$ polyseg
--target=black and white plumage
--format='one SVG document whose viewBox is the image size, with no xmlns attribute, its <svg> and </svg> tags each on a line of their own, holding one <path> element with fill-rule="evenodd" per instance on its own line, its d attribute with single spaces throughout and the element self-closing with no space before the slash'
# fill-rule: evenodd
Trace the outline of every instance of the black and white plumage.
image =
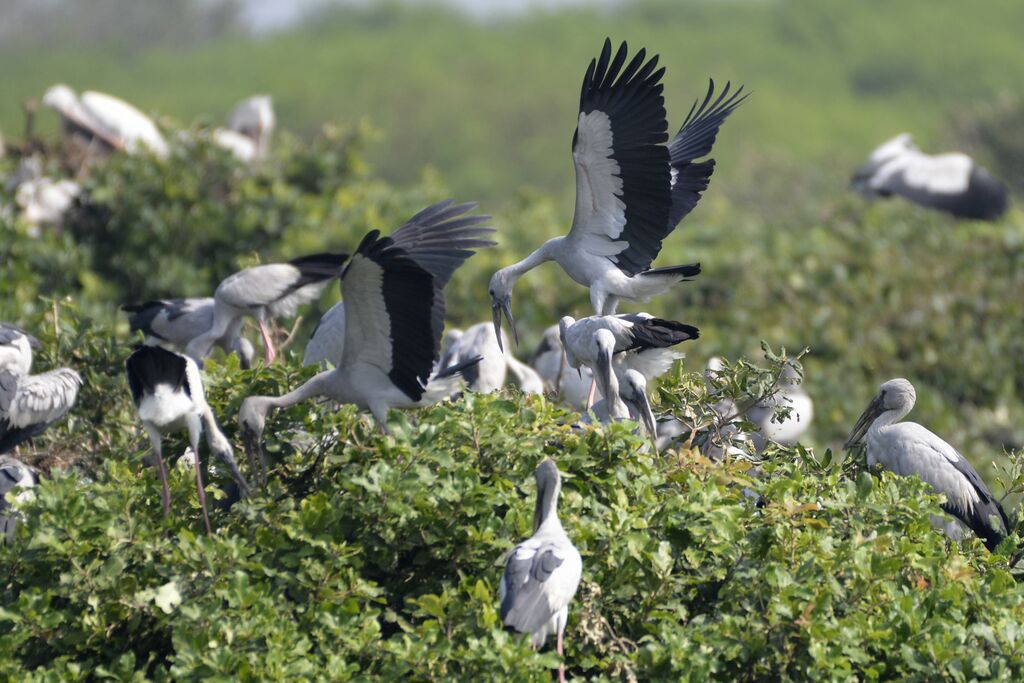
<svg viewBox="0 0 1024 683">
<path fill-rule="evenodd" d="M 541 342 L 534 354 L 532 366 L 544 381 L 546 387 L 575 409 L 581 411 L 585 410 L 590 387 L 595 383 L 590 367 L 582 366 L 571 371 L 561 342 L 559 325 L 555 324 L 547 328 L 543 333 Z"/>
<path fill-rule="evenodd" d="M 170 511 L 170 494 L 162 452 L 162 434 L 183 429 L 188 430 L 190 446 L 197 460 L 196 473 L 198 493 L 207 532 L 211 532 L 199 457 L 199 440 L 205 425 L 207 443 L 212 453 L 227 466 L 245 496 L 249 488 L 235 461 L 230 444 L 220 430 L 212 411 L 206 400 L 199 368 L 193 359 L 157 346 L 138 346 L 126 361 L 126 373 L 133 400 L 156 457 L 157 471 L 161 482 L 164 510 L 167 515 Z"/>
<path fill-rule="evenodd" d="M 343 301 L 339 301 L 324 313 L 311 335 L 304 352 L 303 366 L 329 364 L 333 367 L 340 366 L 344 349 L 345 327 L 345 310 Z"/>
<path fill-rule="evenodd" d="M 515 282 L 528 271 L 548 261 L 556 261 L 573 280 L 589 288 L 595 315 L 614 314 L 620 298 L 644 301 L 701 272 L 699 264 L 650 269 L 664 241 L 680 221 L 696 205 L 714 169 L 714 161 L 695 161 L 710 152 L 720 126 L 743 100 L 741 89 L 729 96 L 729 85 L 715 99 L 713 81 L 701 106 L 695 105 L 670 145 L 661 81 L 664 69 L 656 69 L 658 56 L 646 61 L 646 50 L 640 50 L 627 64 L 627 45 L 623 43 L 613 57 L 610 39 L 606 41 L 600 58 L 591 62 L 584 78 L 572 154 L 576 171 L 576 200 L 573 224 L 567 236 L 552 238 L 522 261 L 495 272 L 489 286 L 495 327 L 500 326 L 502 313 L 514 329 L 510 298 Z"/>
<path fill-rule="evenodd" d="M 215 301 L 213 297 L 146 301 L 141 304 L 124 305 L 120 309 L 129 314 L 129 324 L 132 332 L 140 331 L 145 335 L 145 344 L 163 346 L 175 350 L 184 350 L 192 340 L 202 335 L 212 327 L 214 319 Z M 236 353 L 244 370 L 251 368 L 255 350 L 250 341 L 241 335 L 242 318 L 235 318 L 225 333 L 214 341 L 214 345 L 222 348 L 225 353 Z"/>
<path fill-rule="evenodd" d="M 31 494 L 31 490 L 36 484 L 36 478 L 32 470 L 22 462 L 10 456 L 0 456 L 0 539 L 5 539 L 9 542 L 13 539 L 18 519 L 17 513 L 11 509 L 11 504 L 7 501 L 6 497 L 9 492 L 13 492 L 17 500 L 22 501 Z"/>
<path fill-rule="evenodd" d="M 873 151 L 867 163 L 855 172 L 851 184 L 853 189 L 870 198 L 898 195 L 918 205 L 946 212 L 958 217 L 986 220 L 996 220 L 1005 213 L 1009 203 L 1007 187 L 963 152 L 929 155 L 920 151 L 909 134 L 904 133 L 884 143 Z"/>
<path fill-rule="evenodd" d="M 43 94 L 42 103 L 60 113 L 65 134 L 83 136 L 89 141 L 97 141 L 111 149 L 122 150 L 131 154 L 149 152 L 161 158 L 166 157 L 168 153 L 167 143 L 151 119 L 133 106 L 118 98 L 99 92 L 87 91 L 78 96 L 67 85 L 59 84 L 51 87 Z"/>
<path fill-rule="evenodd" d="M 443 344 L 440 366 L 447 367 L 465 362 L 473 358 L 482 357 L 480 362 L 464 371 L 463 376 L 470 390 L 479 393 L 490 393 L 496 391 L 506 384 L 507 374 L 512 374 L 523 393 L 543 393 L 543 381 L 533 369 L 514 358 L 509 350 L 504 350 L 498 341 L 491 323 L 487 322 L 474 325 L 464 331 L 452 329 L 446 332 Z"/>
<path fill-rule="evenodd" d="M 885 382 L 855 425 L 845 445 L 848 449 L 866 440 L 868 467 L 878 464 L 900 476 L 916 476 L 947 498 L 942 509 L 981 538 L 989 550 L 993 550 L 1009 532 L 1009 522 L 1003 509 L 970 463 L 948 443 L 918 423 L 898 422 L 909 413 L 916 401 L 916 391 L 907 379 L 897 378 Z"/>
<path fill-rule="evenodd" d="M 67 367 L 35 375 L 17 375 L 7 371 L 0 371 L 0 453 L 5 453 L 46 430 L 50 425 L 64 417 L 74 405 L 82 381 L 77 372 Z"/>
<path fill-rule="evenodd" d="M 277 355 L 267 327 L 267 319 L 294 317 L 299 306 L 317 299 L 329 282 L 340 275 L 343 266 L 348 258 L 347 254 L 320 253 L 294 259 L 288 262 L 253 266 L 238 272 L 223 280 L 216 289 L 213 322 L 210 328 L 190 342 L 186 348 L 186 354 L 199 361 L 207 356 L 215 343 L 234 329 L 247 314 L 256 318 L 264 344 L 266 363 L 271 364 Z"/>
<path fill-rule="evenodd" d="M 459 365 L 434 371 L 439 357 L 445 310 L 443 290 L 455 270 L 479 248 L 495 244 L 483 238 L 494 230 L 484 225 L 490 216 L 467 216 L 474 204 L 453 205 L 450 200 L 438 203 L 418 213 L 386 238 L 375 229 L 363 238 L 342 276 L 341 285 L 345 307 L 344 341 L 342 359 L 335 369 L 321 372 L 297 389 L 280 397 L 250 396 L 241 405 L 239 421 L 250 458 L 261 448 L 260 439 L 269 409 L 286 407 L 318 395 L 370 411 L 383 430 L 389 409 L 429 405 L 451 395 L 462 371 L 479 361 L 478 357 Z"/>
<path fill-rule="evenodd" d="M 506 627 L 520 633 L 530 634 L 533 647 L 541 647 L 551 634 L 557 635 L 557 651 L 560 656 L 564 654 L 563 640 L 568 614 L 568 608 L 582 577 L 582 558 L 564 530 L 558 516 L 557 506 L 561 487 L 560 473 L 554 463 L 546 458 L 537 468 L 534 475 L 537 485 L 537 495 L 534 518 L 534 534 L 510 551 L 499 587 L 500 615 Z M 560 666 L 560 681 L 565 681 L 564 661 Z"/>
<path fill-rule="evenodd" d="M 19 376 L 28 374 L 31 369 L 33 357 L 33 349 L 38 349 L 40 345 L 36 338 L 21 328 L 9 323 L 0 322 L 0 372 L 5 371 Z"/>
</svg>

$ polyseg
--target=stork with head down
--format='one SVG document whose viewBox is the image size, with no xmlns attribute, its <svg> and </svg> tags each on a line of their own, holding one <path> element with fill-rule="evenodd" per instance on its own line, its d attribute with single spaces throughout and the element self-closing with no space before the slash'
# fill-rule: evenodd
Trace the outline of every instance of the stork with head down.
<svg viewBox="0 0 1024 683">
<path fill-rule="evenodd" d="M 211 297 L 147 301 L 142 304 L 122 305 L 121 310 L 129 314 L 129 325 L 132 332 L 140 331 L 145 335 L 145 344 L 168 347 L 172 350 L 184 350 L 191 341 L 211 328 L 214 320 L 215 299 Z M 242 369 L 251 369 L 254 354 L 253 345 L 241 333 L 243 318 L 236 318 L 221 337 L 215 340 L 214 345 L 222 348 L 225 353 L 237 353 Z"/>
<path fill-rule="evenodd" d="M 451 395 L 461 372 L 479 362 L 479 356 L 452 367 L 436 369 L 444 323 L 445 304 L 443 290 L 456 269 L 478 249 L 495 244 L 483 238 L 494 230 L 484 225 L 490 216 L 466 216 L 475 204 L 453 205 L 450 199 L 420 211 L 389 236 L 383 237 L 377 229 L 366 234 L 342 275 L 341 284 L 344 302 L 344 339 L 342 356 L 336 368 L 320 373 L 296 389 L 280 397 L 250 396 L 243 402 L 238 419 L 250 461 L 262 460 L 261 439 L 267 412 L 321 396 L 369 410 L 383 430 L 389 409 L 429 405 Z"/>
<path fill-rule="evenodd" d="M 645 301 L 666 291 L 670 286 L 699 274 L 700 264 L 650 268 L 665 239 L 698 202 L 708 184 L 716 163 L 712 160 L 696 161 L 710 152 L 722 123 L 743 100 L 741 88 L 730 96 L 728 84 L 715 99 L 713 80 L 702 103 L 695 102 L 677 135 L 670 142 L 661 81 L 665 68 L 657 69 L 658 56 L 646 61 L 646 51 L 642 49 L 627 63 L 628 46 L 623 43 L 613 57 L 611 40 L 606 39 L 600 58 L 591 61 L 584 78 L 573 146 L 573 157 L 576 173 L 576 203 L 572 226 L 567 236 L 552 238 L 520 262 L 498 270 L 491 278 L 489 289 L 494 325 L 498 329 L 503 314 L 515 333 L 510 299 L 515 282 L 530 270 L 548 261 L 556 261 L 570 278 L 588 288 L 595 315 L 614 314 L 620 299 Z"/>
<path fill-rule="evenodd" d="M 866 440 L 868 467 L 879 465 L 900 476 L 916 476 L 946 498 L 942 509 L 982 539 L 988 549 L 993 550 L 1009 534 L 1009 521 L 1003 509 L 970 463 L 948 443 L 921 425 L 911 422 L 900 422 L 912 409 L 916 401 L 916 393 L 912 384 L 901 377 L 885 382 L 856 423 L 845 445 L 848 450 Z"/>
</svg>

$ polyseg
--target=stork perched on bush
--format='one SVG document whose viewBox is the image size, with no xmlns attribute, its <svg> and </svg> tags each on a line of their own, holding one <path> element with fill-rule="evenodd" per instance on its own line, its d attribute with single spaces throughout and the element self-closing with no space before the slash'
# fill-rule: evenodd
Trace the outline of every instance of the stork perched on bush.
<svg viewBox="0 0 1024 683">
<path fill-rule="evenodd" d="M 132 332 L 141 331 L 145 336 L 145 344 L 170 347 L 174 350 L 184 350 L 192 340 L 207 332 L 214 323 L 215 299 L 211 297 L 147 301 L 142 304 L 122 305 L 121 310 L 129 314 L 129 324 Z M 232 319 L 225 333 L 214 341 L 214 345 L 222 348 L 225 353 L 235 352 L 239 357 L 242 368 L 250 369 L 254 355 L 254 349 L 250 341 L 241 335 L 242 317 Z"/>
<path fill-rule="evenodd" d="M 77 372 L 67 367 L 35 375 L 12 373 L 6 370 L 0 370 L 0 453 L 5 453 L 46 430 L 50 425 L 64 417 L 74 405 L 82 381 Z"/>
<path fill-rule="evenodd" d="M 982 539 L 988 549 L 993 550 L 1009 534 L 1009 521 L 1003 509 L 970 463 L 949 444 L 921 425 L 910 422 L 900 422 L 912 409 L 916 401 L 916 393 L 912 384 L 902 377 L 885 382 L 856 423 L 845 445 L 848 450 L 866 439 L 868 467 L 878 464 L 900 476 L 916 476 L 947 498 L 942 509 Z M 959 534 L 954 534 L 954 540 L 959 540 Z"/>
<path fill-rule="evenodd" d="M 377 230 L 370 231 L 363 239 L 341 277 L 341 285 L 344 301 L 344 339 L 342 359 L 335 369 L 321 372 L 295 390 L 280 397 L 250 396 L 241 405 L 239 422 L 251 462 L 262 448 L 261 437 L 268 410 L 290 406 L 313 397 L 321 396 L 369 410 L 384 430 L 389 409 L 429 405 L 451 395 L 460 372 L 480 361 L 479 357 L 434 373 L 439 356 L 445 309 L 443 290 L 455 270 L 479 248 L 495 244 L 483 238 L 494 230 L 484 225 L 490 216 L 465 216 L 476 204 L 453 205 L 449 199 L 417 213 L 387 238 Z"/>
<path fill-rule="evenodd" d="M 867 163 L 855 172 L 851 184 L 853 189 L 868 197 L 888 197 L 895 194 L 921 206 L 947 212 L 957 217 L 996 221 L 1005 212 L 1008 205 L 1008 192 L 1006 186 L 964 153 L 949 153 L 932 156 L 921 152 L 908 133 L 903 133 L 884 143 L 872 152 Z"/>
<path fill-rule="evenodd" d="M 87 91 L 78 96 L 67 85 L 59 84 L 51 87 L 46 91 L 42 99 L 43 104 L 52 108 L 60 114 L 65 136 L 83 136 L 87 143 L 98 141 L 110 149 L 126 151 L 131 154 L 147 151 L 161 158 L 166 157 L 169 151 L 166 142 L 153 121 L 135 107 L 120 99 L 103 93 Z"/>
<path fill-rule="evenodd" d="M 476 365 L 466 369 L 463 375 L 470 390 L 479 393 L 490 393 L 504 386 L 508 374 L 512 375 L 523 393 L 543 393 L 543 381 L 533 369 L 514 358 L 509 350 L 504 351 L 498 341 L 491 323 L 487 322 L 474 325 L 465 330 L 449 330 L 445 335 L 440 366 L 445 367 L 462 363 L 479 356 L 483 359 Z M 501 331 L 503 338 L 505 333 Z"/>
<path fill-rule="evenodd" d="M 289 318 L 295 315 L 299 306 L 315 300 L 331 280 L 339 276 L 348 254 L 321 253 L 294 259 L 288 262 L 253 266 L 233 274 L 221 282 L 214 294 L 214 314 L 211 326 L 187 345 L 186 354 L 199 361 L 209 354 L 214 344 L 237 329 L 246 314 L 256 318 L 264 344 L 266 363 L 271 364 L 277 355 L 267 327 L 267 319 Z"/>
<path fill-rule="evenodd" d="M 16 499 L 22 501 L 31 494 L 31 490 L 36 484 L 36 478 L 34 472 L 26 465 L 19 460 L 8 456 L 0 456 L 0 540 L 5 540 L 9 542 L 13 539 L 17 524 L 18 517 L 16 513 L 10 510 L 11 506 L 6 497 L 7 492 L 16 492 Z"/>
<path fill-rule="evenodd" d="M 589 367 L 581 366 L 574 372 L 567 372 L 569 367 L 561 341 L 559 324 L 555 324 L 547 328 L 543 333 L 541 342 L 534 354 L 532 365 L 548 387 L 576 410 L 584 411 L 587 407 L 588 394 L 594 383 L 593 375 Z"/>
<path fill-rule="evenodd" d="M 165 464 L 162 455 L 162 435 L 168 432 L 187 429 L 190 446 L 196 460 L 196 482 L 206 530 L 211 532 L 202 476 L 199 441 L 205 424 L 207 444 L 214 455 L 227 466 L 245 496 L 248 491 L 248 484 L 238 468 L 229 443 L 219 428 L 212 410 L 206 401 L 204 388 L 198 367 L 193 359 L 156 346 L 138 346 L 126 361 L 126 371 L 131 394 L 156 456 L 157 472 L 161 483 L 164 512 L 170 514 L 170 495 Z"/>
<path fill-rule="evenodd" d="M 36 338 L 21 328 L 9 323 L 0 322 L 0 372 L 8 372 L 17 376 L 27 375 L 31 369 L 33 357 L 33 349 L 37 349 L 41 346 Z"/>
<path fill-rule="evenodd" d="M 714 160 L 696 161 L 710 152 L 721 124 L 743 100 L 741 88 L 730 97 L 728 83 L 715 100 L 713 80 L 702 104 L 695 102 L 678 133 L 669 144 L 661 80 L 664 69 L 656 69 L 658 56 L 646 61 L 646 52 L 642 48 L 627 65 L 627 43 L 623 43 L 613 57 L 611 42 L 606 39 L 600 58 L 591 62 L 583 81 L 577 125 L 573 141 L 573 158 L 576 171 L 576 204 L 572 226 L 567 236 L 552 238 L 520 262 L 496 271 L 489 286 L 495 328 L 500 326 L 502 313 L 514 331 L 510 297 L 517 279 L 544 262 L 555 260 L 574 281 L 589 288 L 595 315 L 613 315 L 621 298 L 644 301 L 701 272 L 699 264 L 650 269 L 665 239 L 698 202 L 714 170 Z"/>
<path fill-rule="evenodd" d="M 568 615 L 568 606 L 575 594 L 582 576 L 582 558 L 564 530 L 559 519 L 557 508 L 561 485 L 560 473 L 552 460 L 544 459 L 533 473 L 537 484 L 537 493 L 532 536 L 518 545 L 508 554 L 505 568 L 499 587 L 500 615 L 506 627 L 517 632 L 530 635 L 533 648 L 541 647 L 550 635 L 556 634 L 556 651 L 560 657 L 564 655 L 563 639 Z M 559 666 L 559 681 L 565 682 L 564 660 Z"/>
</svg>

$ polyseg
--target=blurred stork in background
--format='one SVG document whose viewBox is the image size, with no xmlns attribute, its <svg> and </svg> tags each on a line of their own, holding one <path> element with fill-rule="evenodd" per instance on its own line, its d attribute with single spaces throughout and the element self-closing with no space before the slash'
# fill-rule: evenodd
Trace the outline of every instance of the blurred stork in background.
<svg viewBox="0 0 1024 683">
<path fill-rule="evenodd" d="M 6 372 L 18 376 L 27 375 L 31 369 L 33 358 L 33 350 L 41 347 L 36 338 L 21 328 L 9 323 L 0 322 L 0 372 Z"/>
<path fill-rule="evenodd" d="M 570 278 L 588 288 L 595 315 L 614 314 L 620 298 L 644 301 L 701 272 L 699 264 L 650 269 L 666 238 L 698 202 L 714 170 L 714 160 L 696 161 L 710 152 L 722 123 L 743 100 L 741 88 L 730 96 L 728 83 L 715 100 L 713 80 L 702 104 L 695 104 L 670 144 L 661 81 L 665 69 L 656 69 L 658 56 L 646 61 L 646 51 L 641 49 L 627 65 L 627 45 L 623 42 L 613 57 L 611 41 L 607 39 L 599 59 L 591 61 L 584 78 L 572 154 L 576 171 L 576 201 L 574 219 L 568 235 L 551 239 L 520 262 L 498 270 L 491 278 L 489 289 L 495 328 L 500 327 L 503 314 L 515 333 L 510 298 L 517 279 L 546 261 L 556 261 Z"/>
<path fill-rule="evenodd" d="M 279 397 L 249 396 L 242 404 L 238 418 L 250 462 L 262 461 L 262 434 L 269 409 L 287 407 L 313 397 L 325 396 L 339 403 L 351 403 L 370 412 L 384 431 L 389 409 L 429 405 L 451 395 L 462 371 L 480 361 L 479 356 L 455 367 L 436 369 L 444 323 L 445 304 L 443 290 L 454 272 L 477 249 L 495 244 L 483 238 L 494 230 L 484 225 L 490 216 L 465 216 L 476 204 L 453 205 L 450 199 L 419 212 L 386 238 L 375 229 L 364 237 L 341 277 L 344 303 L 344 338 L 342 359 L 335 369 L 321 372 L 295 390 Z"/>
<path fill-rule="evenodd" d="M 532 536 L 518 545 L 508 554 L 505 568 L 499 587 L 500 615 L 505 626 L 519 633 L 531 634 L 531 643 L 534 648 L 541 647 L 550 635 L 556 634 L 556 650 L 560 658 L 564 656 L 563 638 L 568 616 L 568 608 L 582 577 L 582 558 L 562 527 L 557 508 L 561 485 L 560 473 L 552 460 L 544 459 L 534 473 L 537 486 L 537 493 Z M 559 681 L 565 682 L 565 668 L 563 660 L 559 666 Z"/>
<path fill-rule="evenodd" d="M 207 443 L 212 453 L 227 466 L 244 495 L 248 493 L 248 484 L 238 468 L 229 443 L 220 430 L 212 411 L 205 399 L 205 392 L 198 367 L 193 359 L 156 346 L 139 346 L 126 361 L 126 373 L 133 400 L 156 457 L 157 472 L 161 483 L 164 512 L 170 515 L 170 493 L 162 451 L 162 434 L 187 428 L 191 450 L 194 455 L 197 488 L 207 534 L 211 532 L 200 461 L 199 440 L 205 424 Z"/>
<path fill-rule="evenodd" d="M 6 497 L 9 492 L 15 492 L 15 496 L 18 501 L 23 501 L 31 495 L 36 483 L 35 473 L 26 465 L 19 460 L 9 456 L 0 456 L 0 539 L 9 542 L 13 539 L 18 519 L 17 513 L 11 509 L 11 505 Z"/>
<path fill-rule="evenodd" d="M 166 157 L 168 153 L 167 143 L 151 119 L 129 103 L 107 94 L 91 91 L 83 92 L 79 97 L 68 85 L 58 84 L 47 89 L 42 99 L 43 104 L 55 110 L 61 117 L 63 130 L 66 138 L 81 138 L 88 148 L 95 142 L 110 149 L 124 151 L 130 154 L 149 152 L 160 158 Z"/>
<path fill-rule="evenodd" d="M 503 345 L 498 342 L 493 325 L 489 322 L 474 325 L 464 331 L 453 329 L 446 332 L 442 346 L 443 351 L 441 356 L 440 368 L 460 364 L 479 356 L 483 359 L 476 365 L 465 370 L 463 376 L 470 390 L 479 393 L 491 393 L 504 386 L 507 374 L 512 374 L 523 393 L 543 393 L 543 381 L 533 369 L 514 358 L 509 350 L 503 351 Z M 504 330 L 499 333 L 504 336 Z"/>
<path fill-rule="evenodd" d="M 964 153 L 949 153 L 932 156 L 921 152 L 908 133 L 903 133 L 884 143 L 872 152 L 867 163 L 856 171 L 851 182 L 852 189 L 870 198 L 898 195 L 921 206 L 947 212 L 957 217 L 996 221 L 1006 210 L 1009 204 L 1007 187 Z"/>
<path fill-rule="evenodd" d="M 942 528 L 955 540 L 960 540 L 966 527 L 979 536 L 991 552 L 1009 533 L 1009 521 L 1003 509 L 970 463 L 949 444 L 921 425 L 910 422 L 900 422 L 914 407 L 917 395 L 913 386 L 907 379 L 897 378 L 885 382 L 855 424 L 844 447 L 850 449 L 866 440 L 867 463 L 870 468 L 878 464 L 899 476 L 916 476 L 946 498 L 941 508 L 959 523 L 951 525 L 933 517 L 933 523 Z"/>
<path fill-rule="evenodd" d="M 541 377 L 548 388 L 576 410 L 585 412 L 589 389 L 594 383 L 593 375 L 589 367 L 581 366 L 573 371 L 569 367 L 561 341 L 559 324 L 555 324 L 547 328 L 542 335 L 542 341 L 535 352 L 532 363 L 533 367 Z"/>
<path fill-rule="evenodd" d="M 187 343 L 186 353 L 197 361 L 205 358 L 217 342 L 238 329 L 244 315 L 251 315 L 256 318 L 264 345 L 266 364 L 272 363 L 277 354 L 267 326 L 267 319 L 294 318 L 299 306 L 319 298 L 328 283 L 340 275 L 348 254 L 321 253 L 294 259 L 288 262 L 253 266 L 238 272 L 223 280 L 216 289 L 213 322 L 207 330 Z"/>
<path fill-rule="evenodd" d="M 42 433 L 52 424 L 66 415 L 74 405 L 82 381 L 77 372 L 67 367 L 35 375 L 24 374 L 18 375 L 6 370 L 0 371 L 0 453 L 5 453 L 15 448 L 20 444 Z"/>
<path fill-rule="evenodd" d="M 246 99 L 238 103 L 231 112 L 228 119 L 228 126 L 230 130 L 247 138 L 254 145 L 251 160 L 264 159 L 269 151 L 270 140 L 275 126 L 276 121 L 271 97 L 266 95 L 258 95 Z"/>
<path fill-rule="evenodd" d="M 215 305 L 215 299 L 211 297 L 149 301 L 142 304 L 122 305 L 121 310 L 129 314 L 129 324 L 132 332 L 141 331 L 145 336 L 145 344 L 168 347 L 172 350 L 184 350 L 192 340 L 208 331 L 213 325 Z M 254 354 L 253 344 L 241 334 L 243 319 L 238 317 L 232 320 L 224 334 L 216 339 L 213 344 L 222 348 L 225 353 L 237 353 L 242 369 L 251 369 Z"/>
<path fill-rule="evenodd" d="M 786 363 L 781 371 L 777 391 L 773 396 L 752 406 L 747 413 L 748 420 L 759 428 L 749 435 L 759 453 L 763 451 L 768 442 L 772 442 L 789 446 L 796 444 L 801 436 L 807 432 L 813 419 L 813 401 L 802 386 L 802 377 L 791 363 Z M 774 413 L 778 407 L 789 408 L 789 416 L 777 420 Z"/>
</svg>

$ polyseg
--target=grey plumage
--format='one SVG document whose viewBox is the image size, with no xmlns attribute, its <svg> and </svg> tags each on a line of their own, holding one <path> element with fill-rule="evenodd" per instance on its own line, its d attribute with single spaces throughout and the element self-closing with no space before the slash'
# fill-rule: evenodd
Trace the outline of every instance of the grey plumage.
<svg viewBox="0 0 1024 683">
<path fill-rule="evenodd" d="M 37 375 L 17 375 L 0 370 L 0 453 L 4 453 L 41 433 L 52 424 L 66 415 L 74 405 L 82 381 L 77 372 L 66 367 Z"/>
<path fill-rule="evenodd" d="M 184 350 L 192 340 L 208 331 L 214 323 L 215 301 L 213 297 L 147 301 L 142 304 L 123 305 L 120 309 L 129 314 L 129 324 L 132 332 L 140 331 L 145 335 L 147 344 L 169 347 L 173 350 Z M 213 345 L 222 348 L 225 353 L 236 353 L 239 357 L 241 366 L 245 369 L 251 368 L 254 352 L 252 344 L 241 335 L 242 318 L 237 318 L 228 327 L 225 333 L 214 341 Z"/>
<path fill-rule="evenodd" d="M 20 500 L 35 484 L 35 475 L 29 467 L 17 459 L 7 456 L 0 456 L 0 539 L 4 539 L 9 542 L 13 539 L 19 516 L 11 509 L 11 505 L 6 498 L 7 493 L 22 490 L 17 496 Z"/>
<path fill-rule="evenodd" d="M 38 340 L 33 336 L 21 328 L 9 323 L 0 322 L 0 371 L 7 371 L 17 375 L 24 375 L 30 373 L 33 357 L 32 350 L 40 347 Z"/>
</svg>

